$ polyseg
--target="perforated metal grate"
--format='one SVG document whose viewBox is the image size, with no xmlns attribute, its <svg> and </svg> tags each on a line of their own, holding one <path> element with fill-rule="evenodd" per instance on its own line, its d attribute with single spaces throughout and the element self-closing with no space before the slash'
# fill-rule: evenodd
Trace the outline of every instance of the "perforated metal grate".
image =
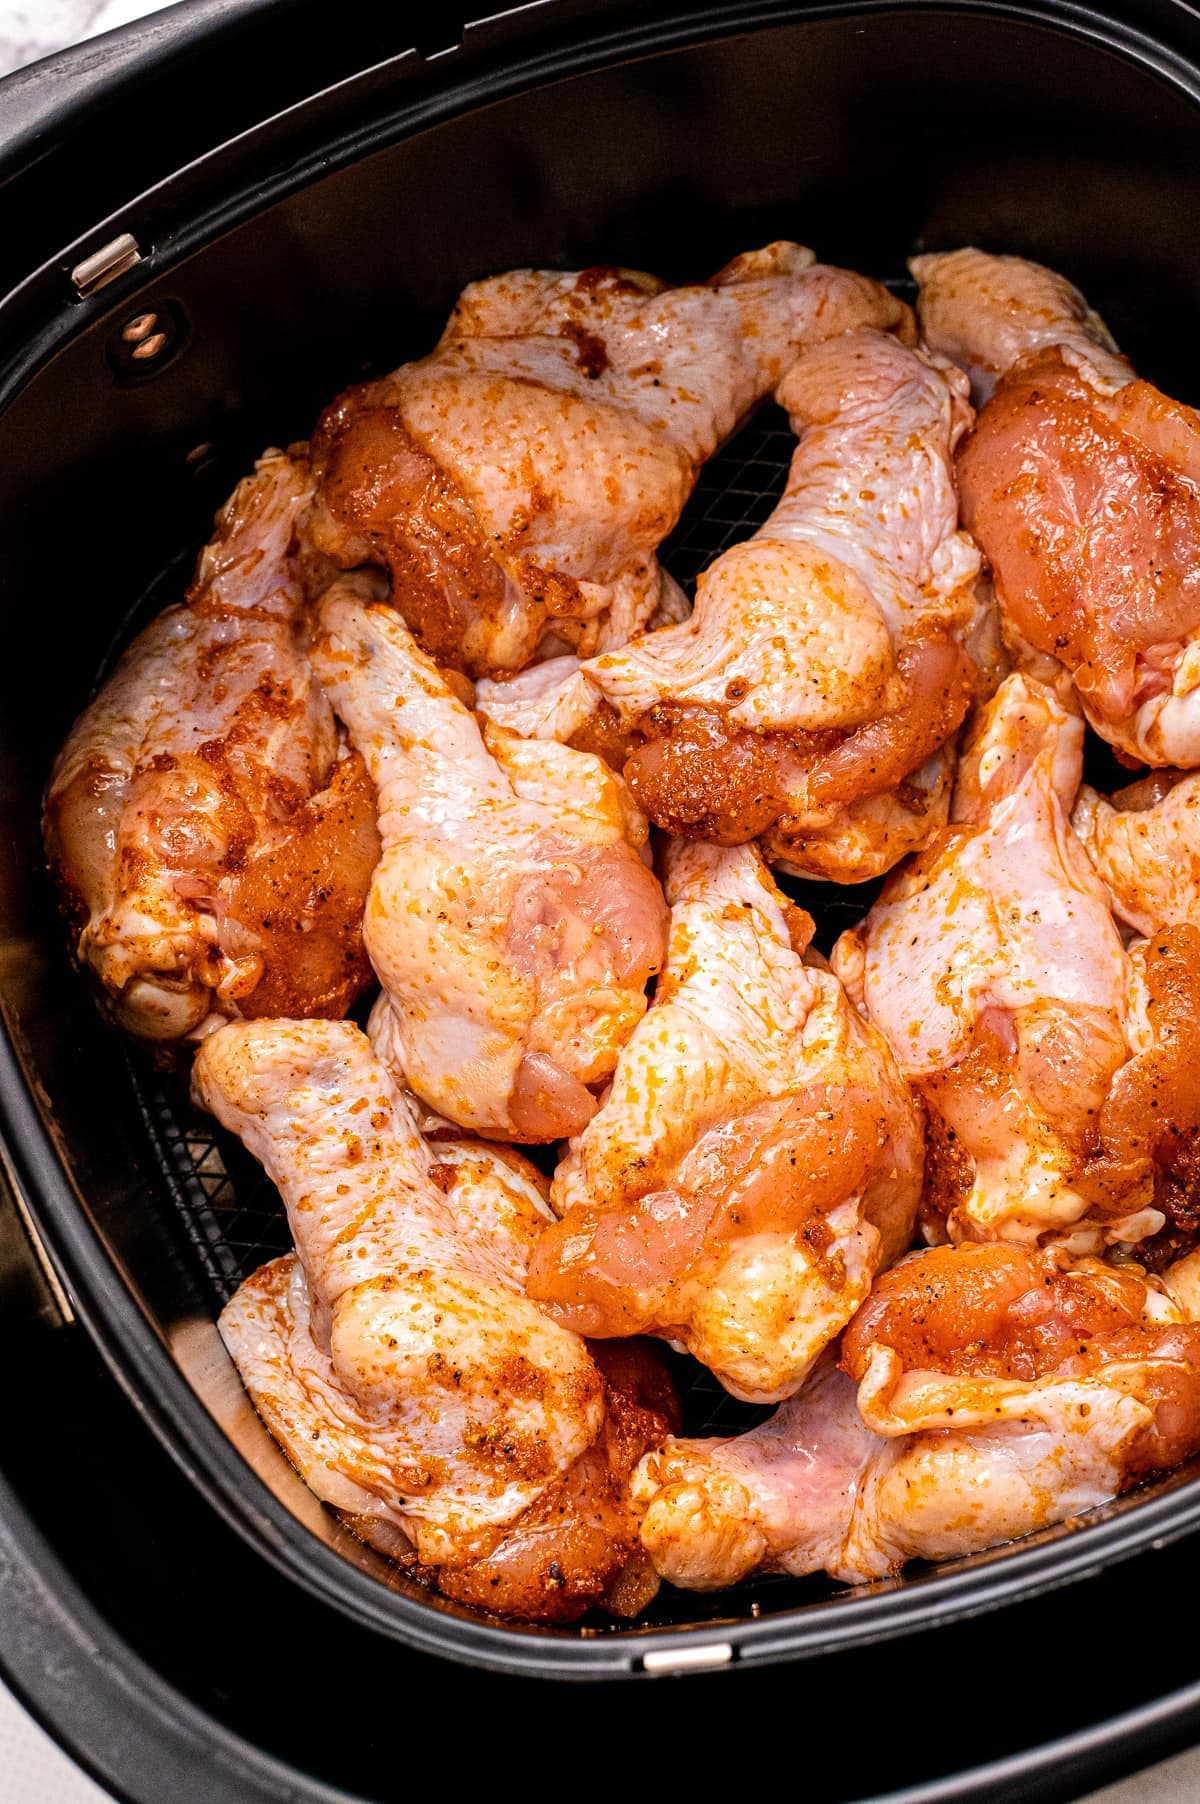
<svg viewBox="0 0 1200 1804">
<path fill-rule="evenodd" d="M 753 534 L 766 520 L 782 491 L 795 444 L 785 413 L 775 405 L 764 409 L 705 467 L 678 525 L 662 547 L 661 561 L 691 596 L 697 577 L 719 554 Z"/>
<path fill-rule="evenodd" d="M 133 1085 L 165 1186 L 218 1311 L 233 1294 L 240 1283 L 262 1264 L 290 1250 L 292 1244 L 283 1205 L 276 1189 L 235 1138 L 221 1130 L 212 1117 L 194 1108 L 181 1079 L 163 1078 L 146 1067 L 141 1054 L 127 1053 Z"/>
</svg>

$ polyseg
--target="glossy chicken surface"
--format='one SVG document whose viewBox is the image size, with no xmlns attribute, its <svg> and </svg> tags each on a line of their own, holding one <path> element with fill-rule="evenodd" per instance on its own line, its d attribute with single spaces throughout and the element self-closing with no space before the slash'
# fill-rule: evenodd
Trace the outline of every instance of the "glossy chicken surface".
<svg viewBox="0 0 1200 1804">
<path fill-rule="evenodd" d="M 567 1620 L 602 1597 L 628 1564 L 637 1540 L 622 1489 L 634 1461 L 673 1419 L 669 1386 L 652 1361 L 632 1350 L 605 1374 L 580 1338 L 555 1324 L 523 1296 L 524 1268 L 547 1215 L 535 1171 L 515 1156 L 469 1140 L 426 1144 L 416 1129 L 414 1107 L 350 1023 L 263 1021 L 230 1025 L 205 1040 L 193 1069 L 197 1095 L 263 1164 L 283 1196 L 298 1252 L 264 1267 L 242 1286 L 221 1317 L 222 1334 L 260 1413 L 316 1494 L 394 1552 L 398 1529 L 416 1560 L 448 1594 L 517 1616 Z"/>
<path fill-rule="evenodd" d="M 1125 755 L 1152 765 L 1192 768 L 1200 763 L 1200 417 L 1135 375 L 1077 293 L 1052 273 L 1018 260 L 968 251 L 916 259 L 923 327 L 930 343 L 983 369 L 999 383 L 958 459 L 964 519 L 991 564 L 1009 648 L 1021 666 L 1053 680 L 1056 670 L 1070 676 L 1092 726 Z"/>
<path fill-rule="evenodd" d="M 551 1199 L 562 1220 L 541 1237 L 531 1263 L 529 1289 L 557 1319 L 593 1336 L 656 1332 L 685 1345 L 738 1397 L 767 1403 L 791 1394 L 868 1293 L 874 1273 L 910 1243 L 921 1182 L 921 1119 L 880 1036 L 861 1019 L 823 963 L 803 960 L 812 922 L 779 893 L 756 850 L 673 842 L 666 855 L 666 892 L 672 908 L 668 957 L 651 1006 L 618 1059 L 611 1090 L 556 1172 Z"/>
<path fill-rule="evenodd" d="M 926 1251 L 883 1275 L 844 1337 L 839 1367 L 827 1360 L 808 1385 L 759 1428 L 732 1440 L 669 1441 L 641 1462 L 634 1495 L 645 1510 L 641 1537 L 660 1575 L 683 1587 L 705 1590 L 732 1584 L 759 1570 L 802 1574 L 822 1569 L 847 1583 L 888 1577 L 910 1560 L 956 1558 L 1074 1517 L 1200 1451 L 1200 1332 L 1161 1286 L 1138 1271 L 998 1245 Z"/>
<path fill-rule="evenodd" d="M 554 739 L 577 746 L 586 746 L 605 703 L 590 675 L 588 664 L 573 654 L 567 653 L 535 663 L 516 675 L 478 681 L 475 685 L 476 707 L 489 719 L 523 737 Z M 614 710 L 607 712 L 620 737 L 610 762 L 620 769 L 639 738 L 622 729 Z M 686 619 L 689 611 L 685 606 L 680 618 Z"/>
<path fill-rule="evenodd" d="M 886 870 L 945 821 L 952 765 L 950 738 L 968 707 L 977 671 L 966 647 L 987 602 L 976 592 L 979 556 L 958 526 L 952 452 L 971 417 L 963 376 L 879 332 L 864 329 L 832 338 L 798 359 L 776 392 L 799 439 L 781 502 L 755 536 L 725 551 L 701 577 L 691 619 L 646 635 L 583 666 L 620 721 L 646 737 L 624 768 L 636 797 L 651 819 L 670 830 L 729 844 L 763 835 L 768 857 L 793 871 L 855 882 Z"/>
<path fill-rule="evenodd" d="M 385 1062 L 429 1104 L 455 1122 L 491 1137 L 535 1141 L 576 1133 L 596 1110 L 594 1087 L 610 1075 L 621 1047 L 645 1011 L 645 984 L 663 958 L 666 912 L 660 887 L 640 855 L 647 829 L 619 779 L 599 759 L 553 742 L 525 741 L 494 727 L 483 728 L 416 644 L 394 609 L 365 602 L 353 576 L 333 586 L 321 605 L 314 665 L 377 787 L 383 854 L 367 900 L 364 939 L 388 1000 L 372 1017 L 372 1037 Z"/>
<path fill-rule="evenodd" d="M 1073 364 L 1088 362 L 1109 386 L 1120 386 L 1133 376 L 1103 321 L 1066 277 L 1020 257 L 990 255 L 969 247 L 950 253 L 931 253 L 911 259 L 910 269 L 919 286 L 919 313 L 924 341 L 967 373 L 976 407 L 983 407 L 1019 360 L 1045 350 L 1062 349 Z"/>
<path fill-rule="evenodd" d="M 535 657 L 574 648 L 584 655 L 623 643 L 678 593 L 658 565 L 656 551 L 677 520 L 702 463 L 776 382 L 803 346 L 853 325 L 899 326 L 910 317 L 899 302 L 867 279 L 818 265 L 801 246 L 781 242 L 738 258 L 706 284 L 669 288 L 652 276 L 606 267 L 574 274 L 520 269 L 468 286 L 430 356 L 346 393 L 325 412 L 313 442 L 322 500 L 313 527 L 319 547 L 345 564 L 382 563 L 392 572 L 394 601 L 426 652 L 474 675 L 520 670 Z"/>
<path fill-rule="evenodd" d="M 152 1040 L 177 1040 L 210 1018 L 278 1013 L 341 1015 L 370 980 L 360 934 L 363 905 L 379 849 L 373 792 L 360 756 L 342 756 L 332 711 L 310 669 L 306 652 L 305 593 L 295 535 L 313 491 L 303 456 L 268 453 L 223 508 L 184 604 L 168 609 L 140 634 L 72 729 L 51 774 L 44 823 L 48 856 L 63 895 L 79 959 L 96 976 L 107 1011 L 127 1030 Z"/>
<path fill-rule="evenodd" d="M 1072 824 L 1109 893 L 1115 914 L 1139 933 L 1149 934 L 1177 922 L 1200 927 L 1200 775 L 1163 769 L 1131 783 L 1108 798 L 1083 784 L 1072 817 Z"/>
<path fill-rule="evenodd" d="M 930 1112 L 930 1153 L 923 1210 L 927 1235 L 962 1240 L 1060 1241 L 1082 1253 L 1122 1245 L 1173 1247 L 1197 1228 L 1196 1143 L 1200 1122 L 1200 930 L 1176 924 L 1127 950 L 1110 913 L 1108 897 L 1069 823 L 1081 767 L 1083 725 L 1043 683 L 1012 675 L 977 721 L 960 764 L 950 829 L 889 883 L 862 927 L 838 941 L 833 965 L 882 1032 Z"/>
</svg>

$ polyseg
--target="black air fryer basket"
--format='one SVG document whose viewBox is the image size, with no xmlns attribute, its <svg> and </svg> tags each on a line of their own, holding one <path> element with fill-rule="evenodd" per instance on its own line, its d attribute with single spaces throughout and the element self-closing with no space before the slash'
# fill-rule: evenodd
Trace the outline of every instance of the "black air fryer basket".
<svg viewBox="0 0 1200 1804">
<path fill-rule="evenodd" d="M 0 270 L 15 286 L 0 308 L 0 581 L 7 638 L 0 662 L 0 1116 L 13 1203 L 67 1315 L 77 1315 L 128 1402 L 120 1406 L 89 1363 L 99 1413 L 133 1407 L 189 1481 L 170 1476 L 144 1436 L 133 1453 L 230 1571 L 303 1634 L 306 1619 L 412 1677 L 411 1649 L 506 1674 L 581 1678 L 729 1671 L 690 1683 L 696 1695 L 745 1697 L 748 1671 L 788 1660 L 791 1683 L 817 1692 L 837 1674 L 919 1671 L 934 1625 L 981 1670 L 1041 1624 L 1089 1617 L 1097 1586 L 1043 1594 L 1103 1573 L 1110 1609 L 1137 1618 L 1146 1587 L 1163 1585 L 1161 1549 L 1200 1527 L 1200 1472 L 1188 1468 L 1072 1527 L 899 1581 L 846 1590 L 821 1580 L 766 1580 L 706 1599 L 665 1590 L 641 1623 L 519 1628 L 477 1616 L 421 1589 L 356 1541 L 307 1493 L 252 1412 L 213 1325 L 239 1280 L 289 1244 L 279 1201 L 246 1152 L 188 1106 L 185 1085 L 102 1025 L 67 958 L 39 851 L 40 795 L 55 749 L 110 658 L 149 614 L 178 596 L 216 507 L 261 448 L 303 436 L 338 389 L 427 349 L 465 282 L 504 267 L 616 263 L 700 279 L 736 252 L 781 236 L 898 286 L 912 251 L 975 242 L 1050 262 L 1077 280 L 1144 374 L 1186 399 L 1200 399 L 1200 236 L 1194 229 L 1200 161 L 1200 20 L 1166 0 L 1097 11 L 1063 4 L 598 4 L 549 0 L 481 19 L 289 0 L 193 1 L 0 84 L 0 180 L 8 204 Z M 1057 1795 L 1136 1752 L 1138 1735 L 1187 1733 L 1192 1694 L 1152 1702 L 1196 1673 L 1142 1664 L 1121 1691 L 1067 1680 L 1058 1715 L 1034 1698 L 1009 1740 L 952 1741 L 896 1781 L 1048 1744 L 1009 1773 L 994 1765 L 945 1795 L 1029 1796 L 1034 1783 Z M 781 487 L 791 444 L 780 416 L 767 409 L 708 467 L 664 558 L 682 582 L 761 521 Z M 685 1400 L 689 1432 L 726 1431 L 758 1418 L 707 1382 L 693 1382 Z M 142 368 L 129 363 L 121 327 L 150 310 L 165 324 L 165 348 Z M 813 890 L 825 944 L 862 911 L 863 895 Z M 116 1499 L 130 1477 L 89 1464 L 88 1485 Z M 114 1562 L 130 1553 L 129 1528 L 111 1525 Z M 442 1684 L 469 1680 L 426 1660 Z M 1193 1541 L 1171 1556 L 1190 1569 Z"/>
</svg>

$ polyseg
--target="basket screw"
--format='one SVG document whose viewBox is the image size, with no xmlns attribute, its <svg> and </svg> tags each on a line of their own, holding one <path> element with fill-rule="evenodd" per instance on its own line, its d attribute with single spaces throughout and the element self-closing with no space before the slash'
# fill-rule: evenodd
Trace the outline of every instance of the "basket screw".
<svg viewBox="0 0 1200 1804">
<path fill-rule="evenodd" d="M 121 334 L 122 341 L 132 344 L 138 344 L 155 331 L 159 324 L 157 314 L 153 312 L 143 312 L 130 319 L 122 329 Z"/>
<path fill-rule="evenodd" d="M 187 321 L 180 304 L 172 300 L 162 300 L 149 305 L 144 300 L 139 311 L 130 313 L 108 338 L 105 353 L 110 368 L 118 383 L 140 382 L 154 379 L 172 364 L 177 354 L 187 344 Z"/>
</svg>

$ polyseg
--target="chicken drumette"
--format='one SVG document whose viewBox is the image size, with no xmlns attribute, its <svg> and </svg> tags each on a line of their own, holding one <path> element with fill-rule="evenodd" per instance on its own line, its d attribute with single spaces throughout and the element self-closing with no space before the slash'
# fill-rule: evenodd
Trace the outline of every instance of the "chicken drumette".
<svg viewBox="0 0 1200 1804">
<path fill-rule="evenodd" d="M 968 250 L 914 259 L 923 328 L 929 342 L 972 369 L 980 398 L 992 394 L 958 456 L 964 518 L 991 564 L 1008 647 L 1019 665 L 1048 680 L 1072 679 L 1090 723 L 1123 754 L 1155 766 L 1200 766 L 1200 417 L 1138 378 L 1080 295 L 1060 277 L 1032 263 Z"/>
<path fill-rule="evenodd" d="M 635 1479 L 634 1498 L 645 1510 L 641 1537 L 660 1575 L 687 1588 L 712 1589 L 736 1582 L 759 1570 L 802 1574 L 823 1569 L 847 1583 L 887 1577 L 912 1559 L 958 1558 L 1078 1515 L 1200 1451 L 1200 1332 L 1161 1286 L 1139 1271 L 1002 1246 L 928 1250 L 885 1274 L 843 1338 L 840 1368 L 828 1359 L 805 1388 L 758 1428 L 732 1440 L 670 1441 L 644 1458 Z"/>
<path fill-rule="evenodd" d="M 223 510 L 184 604 L 169 609 L 140 634 L 71 731 L 51 774 L 44 824 L 47 851 L 75 931 L 77 956 L 98 977 L 105 1006 L 124 1028 L 153 1040 L 177 1040 L 211 1018 L 279 1013 L 341 1015 L 370 980 L 360 931 L 367 888 L 379 851 L 372 786 L 358 754 L 342 756 L 332 711 L 309 667 L 298 525 L 311 500 L 311 477 L 303 454 L 265 455 Z"/>
<path fill-rule="evenodd" d="M 487 684 L 481 705 L 517 730 L 584 743 L 607 725 L 636 797 L 651 819 L 672 831 L 734 845 L 760 835 L 768 857 L 788 870 L 850 882 L 880 874 L 945 822 L 952 765 L 951 736 L 965 713 L 979 674 L 968 646 L 987 659 L 991 596 L 977 586 L 979 555 L 958 527 L 952 449 L 971 417 L 962 374 L 874 330 L 859 330 L 832 337 L 800 358 L 777 389 L 799 439 L 784 495 L 756 535 L 724 552 L 699 580 L 694 613 L 581 665 L 560 664 L 556 685 L 532 672 L 510 684 Z"/>
<path fill-rule="evenodd" d="M 197 1097 L 259 1157 L 283 1195 L 298 1252 L 267 1264 L 242 1285 L 221 1316 L 221 1332 L 257 1409 L 311 1488 L 371 1542 L 431 1574 L 445 1593 L 503 1614 L 565 1621 L 607 1596 L 622 1608 L 646 1601 L 624 1485 L 635 1462 L 669 1427 L 674 1411 L 670 1385 L 650 1353 L 619 1347 L 599 1364 L 580 1338 L 555 1324 L 522 1294 L 526 1263 L 547 1216 L 535 1171 L 515 1155 L 476 1142 L 447 1139 L 428 1146 L 417 1131 L 414 1107 L 350 1023 L 264 1021 L 229 1025 L 204 1041 L 193 1068 Z"/>
<path fill-rule="evenodd" d="M 645 1010 L 645 982 L 661 963 L 667 914 L 659 885 L 639 853 L 647 832 L 621 781 L 600 759 L 553 742 L 527 741 L 477 720 L 417 646 L 394 608 L 365 603 L 354 574 L 336 582 L 321 604 L 314 665 L 378 787 L 382 857 L 372 881 L 363 929 L 367 947 L 386 994 L 372 1017 L 372 1039 L 399 1077 L 449 1119 L 496 1139 L 551 1140 L 579 1130 L 598 1106 L 591 1089 L 610 1075 L 620 1048 Z"/>
<path fill-rule="evenodd" d="M 1185 922 L 1200 927 L 1200 774 L 1158 769 L 1106 798 L 1087 785 L 1081 787 L 1071 821 L 1109 892 L 1115 914 L 1139 932 L 1148 935 L 1172 924 Z"/>
<path fill-rule="evenodd" d="M 791 869 L 853 882 L 886 870 L 944 820 L 951 766 L 947 741 L 966 711 L 976 673 L 965 644 L 979 617 L 978 554 L 958 526 L 951 453 L 971 416 L 961 375 L 873 330 L 828 339 L 793 365 L 776 394 L 799 440 L 780 504 L 754 538 L 728 550 L 700 579 L 693 616 L 595 661 L 590 672 L 606 699 L 648 736 L 625 768 L 635 794 L 652 820 L 671 829 L 734 843 L 764 833 L 767 856 Z"/>
<path fill-rule="evenodd" d="M 574 646 L 582 655 L 623 643 L 665 605 L 667 617 L 680 617 L 680 594 L 659 569 L 655 553 L 677 519 L 702 463 L 779 378 L 803 346 L 857 324 L 911 329 L 909 310 L 870 280 L 814 264 L 811 251 L 780 242 L 738 258 L 704 285 L 669 288 L 651 276 L 604 267 L 573 274 L 520 269 L 467 287 L 431 355 L 349 392 L 327 409 L 313 441 L 322 497 L 313 528 L 320 547 L 345 564 L 379 561 L 392 571 L 394 602 L 428 653 L 474 675 L 521 669 L 535 657 Z"/>
<path fill-rule="evenodd" d="M 1061 1243 L 1090 1254 L 1110 1245 L 1137 1245 L 1140 1256 L 1177 1250 L 1181 1238 L 1194 1239 L 1200 1193 L 1200 929 L 1174 925 L 1126 949 L 1110 913 L 1107 894 L 1070 826 L 1069 813 L 1079 781 L 1084 726 L 1048 687 L 1027 676 L 1011 676 L 978 719 L 960 763 L 950 829 L 891 880 L 861 928 L 839 940 L 833 965 L 886 1038 L 929 1110 L 930 1144 L 924 1205 L 927 1236 Z"/>
<path fill-rule="evenodd" d="M 680 1341 L 738 1396 L 765 1403 L 789 1395 L 866 1297 L 876 1271 L 908 1247 L 922 1178 L 921 1118 L 880 1035 L 861 1019 L 822 960 L 804 960 L 812 921 L 781 896 L 756 850 L 673 842 L 666 853 L 666 890 L 672 909 L 668 957 L 651 1007 L 620 1055 L 610 1091 L 556 1173 L 551 1200 L 563 1219 L 543 1235 L 532 1259 L 528 1289 L 560 1320 L 592 1336 L 654 1332 Z"/>
</svg>

